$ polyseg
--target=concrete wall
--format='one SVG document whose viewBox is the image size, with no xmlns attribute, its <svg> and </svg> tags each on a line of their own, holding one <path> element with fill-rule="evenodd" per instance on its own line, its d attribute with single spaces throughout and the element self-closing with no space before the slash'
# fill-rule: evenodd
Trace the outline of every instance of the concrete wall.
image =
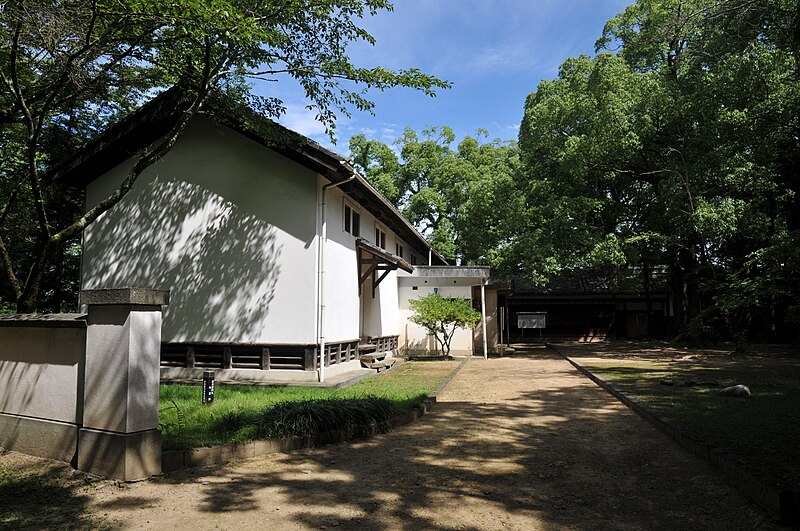
<svg viewBox="0 0 800 531">
<path fill-rule="evenodd" d="M 460 298 L 471 300 L 472 294 L 472 286 L 456 283 L 451 279 L 438 279 L 411 277 L 400 277 L 399 286 L 399 313 L 398 318 L 403 327 L 400 333 L 400 349 L 413 353 L 418 352 L 432 351 L 439 348 L 437 341 L 428 337 L 427 331 L 409 320 L 413 312 L 411 311 L 409 300 L 423 297 L 432 293 L 436 288 L 441 296 L 448 298 Z M 451 343 L 451 355 L 471 355 L 473 351 L 473 330 L 457 329 Z"/>
<path fill-rule="evenodd" d="M 161 439 L 158 429 L 160 334 L 161 328 L 161 305 L 167 303 L 168 293 L 138 289 L 82 291 L 82 300 L 88 307 L 88 315 L 0 316 L 0 447 L 25 453 L 69 462 L 81 470 L 103 476 L 126 480 L 139 479 L 161 472 Z"/>
<path fill-rule="evenodd" d="M 312 343 L 316 341 L 316 278 L 317 174 L 202 116 L 194 120 L 167 156 L 143 173 L 127 197 L 88 228 L 84 237 L 82 284 L 83 289 L 145 285 L 171 290 L 172 301 L 163 318 L 163 340 L 171 342 Z M 116 187 L 131 165 L 129 160 L 92 183 L 87 187 L 87 207 L 96 204 Z M 354 338 L 353 330 L 342 328 L 347 338 Z"/>
<path fill-rule="evenodd" d="M 327 223 L 327 241 L 324 254 L 325 262 L 325 301 L 327 308 L 325 319 L 325 334 L 327 342 L 332 342 L 352 340 L 360 337 L 360 301 L 358 293 L 357 258 L 355 248 L 356 237 L 344 231 L 344 194 L 339 188 L 329 188 L 326 195 L 327 209 L 326 215 Z M 363 233 L 364 227 L 363 217 L 367 214 L 364 209 L 360 209 L 362 217 L 361 226 Z M 320 188 L 329 181 L 320 177 L 318 185 Z M 357 203 L 350 201 L 351 207 L 358 207 Z"/>
<path fill-rule="evenodd" d="M 82 369 L 85 358 L 86 322 L 72 315 L 21 321 L 14 326 L 10 320 L 0 320 L 0 433 L 0 448 L 18 448 L 31 454 L 67 461 L 73 460 L 77 442 L 78 428 L 82 418 L 83 379 Z"/>
</svg>

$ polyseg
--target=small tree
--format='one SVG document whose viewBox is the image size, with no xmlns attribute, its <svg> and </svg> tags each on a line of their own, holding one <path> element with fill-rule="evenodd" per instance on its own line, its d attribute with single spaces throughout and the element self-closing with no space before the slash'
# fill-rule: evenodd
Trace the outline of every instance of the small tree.
<svg viewBox="0 0 800 531">
<path fill-rule="evenodd" d="M 444 355 L 449 355 L 452 338 L 457 328 L 472 328 L 480 322 L 481 314 L 471 306 L 468 300 L 453 298 L 445 298 L 438 294 L 434 293 L 409 302 L 414 315 L 411 317 L 411 321 L 425 328 L 429 334 L 433 335 L 441 346 Z"/>
</svg>

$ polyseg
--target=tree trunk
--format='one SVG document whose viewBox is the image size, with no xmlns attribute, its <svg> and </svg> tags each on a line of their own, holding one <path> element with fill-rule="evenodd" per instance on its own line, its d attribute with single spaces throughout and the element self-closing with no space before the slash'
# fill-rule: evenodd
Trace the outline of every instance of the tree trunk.
<svg viewBox="0 0 800 531">
<path fill-rule="evenodd" d="M 671 267 L 671 278 L 672 290 L 675 301 L 676 321 L 678 325 L 677 333 L 682 334 L 690 333 L 689 324 L 699 314 L 701 309 L 698 278 L 698 263 L 695 254 L 687 248 L 678 251 L 675 263 Z M 689 339 L 699 339 L 697 336 Z"/>
<path fill-rule="evenodd" d="M 647 321 L 646 324 L 647 328 L 646 332 L 646 336 L 649 340 L 651 338 L 653 307 L 650 286 L 650 282 L 651 270 L 648 262 L 645 260 L 643 263 L 642 273 L 643 277 L 643 284 L 645 296 Z"/>
</svg>

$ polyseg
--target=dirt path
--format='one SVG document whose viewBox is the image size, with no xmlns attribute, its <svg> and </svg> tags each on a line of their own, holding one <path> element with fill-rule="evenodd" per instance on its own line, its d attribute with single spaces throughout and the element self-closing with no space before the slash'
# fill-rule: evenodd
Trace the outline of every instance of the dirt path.
<svg viewBox="0 0 800 531">
<path fill-rule="evenodd" d="M 471 361 L 451 383 L 432 412 L 411 425 L 361 443 L 346 444 L 248 462 L 235 466 L 185 472 L 120 488 L 109 483 L 91 493 L 89 509 L 113 525 L 127 528 L 196 529 L 220 528 L 319 529 L 570 529 L 752 529 L 765 525 L 764 515 L 727 487 L 709 467 L 682 450 L 577 373 L 567 362 L 547 351 L 538 349 L 526 357 Z"/>
</svg>

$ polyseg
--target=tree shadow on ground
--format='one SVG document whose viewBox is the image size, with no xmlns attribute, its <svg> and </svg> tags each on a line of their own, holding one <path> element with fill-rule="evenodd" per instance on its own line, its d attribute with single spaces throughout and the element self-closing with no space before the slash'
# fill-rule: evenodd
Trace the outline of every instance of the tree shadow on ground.
<svg viewBox="0 0 800 531">
<path fill-rule="evenodd" d="M 82 492 L 84 486 L 90 481 L 86 475 L 72 471 L 66 464 L 41 460 L 3 451 L 0 455 L 4 458 L 0 465 L 0 529 L 52 529 L 91 528 L 103 526 L 103 519 L 91 515 L 88 508 L 89 497 Z"/>
<path fill-rule="evenodd" d="M 492 361 L 507 364 L 508 369 L 472 379 L 497 388 L 498 398 L 490 402 L 461 383 L 461 392 L 447 397 L 419 422 L 370 440 L 269 457 L 269 466 L 251 466 L 223 471 L 212 469 L 186 472 L 160 480 L 169 483 L 204 480 L 224 473 L 227 481 L 209 482 L 201 491 L 200 512 L 220 514 L 232 511 L 271 511 L 270 499 L 293 510 L 281 516 L 294 525 L 318 528 L 333 526 L 346 529 L 398 527 L 407 528 L 481 529 L 503 527 L 650 529 L 754 529 L 766 523 L 765 516 L 726 486 L 712 469 L 675 445 L 577 373 L 553 353 L 537 352 L 535 358 Z M 526 387 L 510 383 L 517 378 L 531 383 Z M 466 366 L 478 369 L 479 360 Z M 545 371 L 539 362 L 551 364 Z"/>
</svg>

